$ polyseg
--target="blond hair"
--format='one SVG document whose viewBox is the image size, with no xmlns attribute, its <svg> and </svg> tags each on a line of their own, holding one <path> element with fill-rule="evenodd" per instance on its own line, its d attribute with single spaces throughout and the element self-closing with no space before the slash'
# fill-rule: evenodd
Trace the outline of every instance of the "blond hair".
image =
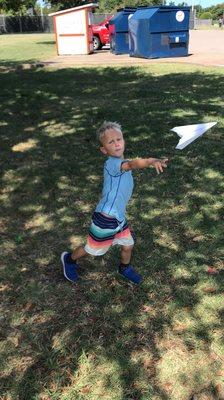
<svg viewBox="0 0 224 400">
<path fill-rule="evenodd" d="M 121 126 L 120 124 L 116 122 L 104 121 L 102 125 L 101 125 L 97 131 L 97 137 L 98 141 L 102 144 L 102 140 L 107 130 L 112 129 L 113 129 L 121 133 L 122 135 L 122 131 Z"/>
</svg>

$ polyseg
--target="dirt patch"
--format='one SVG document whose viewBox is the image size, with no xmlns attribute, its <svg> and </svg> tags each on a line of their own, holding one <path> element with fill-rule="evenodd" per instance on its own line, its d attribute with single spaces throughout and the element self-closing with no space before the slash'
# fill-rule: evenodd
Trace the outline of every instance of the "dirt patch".
<svg viewBox="0 0 224 400">
<path fill-rule="evenodd" d="M 51 60 L 47 60 L 45 64 L 50 65 L 48 66 L 59 68 L 79 66 L 89 66 L 93 65 L 102 66 L 109 65 L 107 66 L 118 65 L 126 66 L 134 65 L 162 63 L 181 63 L 196 64 L 206 66 L 224 67 L 224 30 L 220 31 L 216 30 L 212 31 L 201 30 L 201 31 L 192 30 L 190 33 L 189 52 L 189 56 L 184 57 L 153 59 L 146 59 L 130 57 L 127 55 L 115 55 L 110 53 L 109 49 L 102 50 L 90 55 L 61 56 L 57 56 Z"/>
</svg>

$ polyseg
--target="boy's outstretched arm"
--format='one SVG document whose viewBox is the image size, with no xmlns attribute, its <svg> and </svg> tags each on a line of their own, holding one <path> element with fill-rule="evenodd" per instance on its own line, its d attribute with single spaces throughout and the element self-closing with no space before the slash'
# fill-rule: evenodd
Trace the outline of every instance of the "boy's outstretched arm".
<svg viewBox="0 0 224 400">
<path fill-rule="evenodd" d="M 141 169 L 146 168 L 152 166 L 156 169 L 157 173 L 160 174 L 160 172 L 163 172 L 163 169 L 167 167 L 168 158 L 161 159 L 153 158 L 148 158 L 144 159 L 140 158 L 138 159 L 136 159 L 128 161 L 123 162 L 121 168 L 124 172 L 125 171 L 136 169 Z"/>
</svg>

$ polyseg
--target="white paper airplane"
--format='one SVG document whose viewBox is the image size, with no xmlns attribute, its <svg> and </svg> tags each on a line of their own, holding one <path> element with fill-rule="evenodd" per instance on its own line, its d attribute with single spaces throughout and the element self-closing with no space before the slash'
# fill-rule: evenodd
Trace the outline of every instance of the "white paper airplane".
<svg viewBox="0 0 224 400">
<path fill-rule="evenodd" d="M 175 148 L 181 150 L 191 143 L 196 139 L 201 136 L 209 129 L 218 123 L 216 122 L 211 122 L 207 123 L 197 124 L 192 125 L 188 125 L 176 127 L 170 130 L 178 134 L 180 138 L 179 142 Z"/>
</svg>

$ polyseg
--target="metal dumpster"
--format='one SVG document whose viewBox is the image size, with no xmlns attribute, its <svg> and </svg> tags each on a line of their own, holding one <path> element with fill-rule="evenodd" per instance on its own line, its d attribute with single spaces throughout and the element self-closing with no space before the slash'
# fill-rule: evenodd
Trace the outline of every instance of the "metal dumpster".
<svg viewBox="0 0 224 400">
<path fill-rule="evenodd" d="M 121 10 L 120 9 L 116 15 L 109 21 L 110 44 L 110 51 L 115 54 L 128 54 L 129 52 L 129 41 L 128 24 L 128 20 L 131 15 L 135 12 L 137 8 L 131 7 L 126 7 Z"/>
<path fill-rule="evenodd" d="M 190 7 L 160 6 L 158 7 L 139 7 L 137 10 L 129 20 L 129 55 L 135 57 L 152 58 L 175 57 L 188 56 L 189 34 L 189 27 Z"/>
</svg>

